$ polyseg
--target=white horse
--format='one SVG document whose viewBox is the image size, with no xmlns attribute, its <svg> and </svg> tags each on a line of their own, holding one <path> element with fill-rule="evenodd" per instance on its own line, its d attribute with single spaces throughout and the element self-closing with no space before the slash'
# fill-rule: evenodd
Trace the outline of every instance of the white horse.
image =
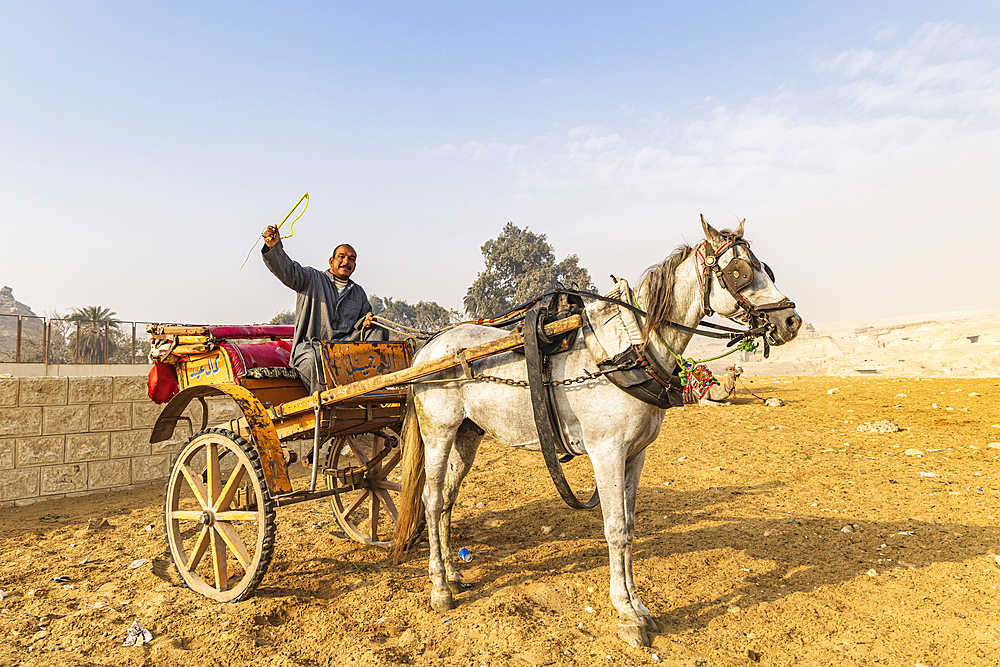
<svg viewBox="0 0 1000 667">
<path fill-rule="evenodd" d="M 427 378 L 436 382 L 414 384 L 404 427 L 403 493 L 400 501 L 396 548 L 397 557 L 419 519 L 421 499 L 424 507 L 429 546 L 430 605 L 439 612 L 454 608 L 453 592 L 463 585 L 451 554 L 450 518 L 462 481 L 472 466 L 483 433 L 508 446 L 538 451 L 540 447 L 527 387 L 467 378 L 461 369 L 452 369 Z M 659 631 L 634 586 L 631 547 L 634 535 L 635 501 L 647 446 L 658 437 L 665 409 L 640 401 L 602 377 L 579 384 L 556 387 L 553 393 L 563 438 L 571 450 L 590 456 L 601 502 L 610 562 L 610 600 L 619 613 L 619 636 L 633 646 L 651 645 L 647 631 Z M 710 309 L 743 325 L 768 324 L 767 342 L 777 346 L 794 338 L 802 321 L 793 306 L 775 286 L 766 266 L 756 260 L 743 238 L 743 221 L 735 231 L 717 231 L 701 219 L 707 239 L 695 248 L 682 246 L 663 262 L 647 271 L 635 290 L 635 302 L 647 313 L 642 334 L 648 346 L 643 353 L 667 370 L 675 367 L 666 345 L 680 355 L 692 335 L 667 325 L 672 322 L 695 328 Z M 624 323 L 631 313 L 610 302 L 594 301 L 584 308 L 584 327 L 568 351 L 551 357 L 551 380 L 579 378 L 635 343 L 635 319 L 631 336 Z M 465 324 L 434 338 L 418 354 L 413 364 L 457 354 L 463 349 L 505 337 L 509 332 Z M 505 353 L 472 362 L 472 373 L 520 381 L 527 377 L 523 355 Z M 720 273 L 722 265 L 745 273 L 739 281 Z"/>
</svg>

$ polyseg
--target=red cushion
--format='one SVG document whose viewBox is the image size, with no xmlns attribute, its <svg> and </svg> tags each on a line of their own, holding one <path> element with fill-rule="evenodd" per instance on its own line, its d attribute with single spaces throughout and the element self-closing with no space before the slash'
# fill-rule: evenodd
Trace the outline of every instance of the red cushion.
<svg viewBox="0 0 1000 667">
<path fill-rule="evenodd" d="M 245 343 L 237 344 L 227 341 L 221 341 L 220 344 L 228 353 L 232 363 L 234 375 L 241 378 L 247 370 L 255 368 L 280 367 L 289 367 L 291 346 L 289 342 L 281 340 L 262 343 Z"/>
<path fill-rule="evenodd" d="M 294 331 L 294 325 L 248 325 L 244 326 L 233 325 L 210 327 L 211 335 L 218 339 L 280 338 L 292 338 Z"/>
</svg>

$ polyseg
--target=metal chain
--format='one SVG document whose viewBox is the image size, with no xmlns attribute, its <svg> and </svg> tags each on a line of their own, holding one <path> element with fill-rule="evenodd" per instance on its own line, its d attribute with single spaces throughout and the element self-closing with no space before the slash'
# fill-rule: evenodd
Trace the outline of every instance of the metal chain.
<svg viewBox="0 0 1000 667">
<path fill-rule="evenodd" d="M 584 368 L 585 375 L 570 379 L 543 382 L 544 386 L 566 386 L 570 385 L 598 379 L 613 372 L 631 370 L 638 368 L 642 368 L 646 365 L 642 361 L 638 361 L 627 364 L 619 364 L 614 367 L 593 373 Z M 491 376 L 480 373 L 475 376 L 475 379 L 498 383 L 513 386 L 528 387 L 529 383 L 524 380 L 516 380 Z"/>
</svg>

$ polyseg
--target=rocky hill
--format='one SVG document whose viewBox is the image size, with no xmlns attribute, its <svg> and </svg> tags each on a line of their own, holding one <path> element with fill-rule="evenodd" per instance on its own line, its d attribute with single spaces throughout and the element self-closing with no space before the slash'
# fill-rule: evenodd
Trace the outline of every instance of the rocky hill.
<svg viewBox="0 0 1000 667">
<path fill-rule="evenodd" d="M 5 285 L 0 291 L 0 362 L 12 362 L 16 360 L 17 344 L 17 315 L 37 317 L 35 313 L 26 305 L 16 300 L 13 296 L 11 287 Z M 22 342 L 21 357 L 22 361 L 40 359 L 43 328 L 42 319 L 22 321 Z"/>
<path fill-rule="evenodd" d="M 942 313 L 911 317 L 804 324 L 796 340 L 784 346 L 773 348 L 769 360 L 764 360 L 761 355 L 744 355 L 739 361 L 749 375 L 847 375 L 872 374 L 925 377 L 1000 377 L 1000 310 Z M 707 344 L 699 340 L 690 345 L 685 356 L 704 358 L 725 350 L 718 344 Z M 714 370 L 733 363 L 730 358 L 709 364 Z"/>
<path fill-rule="evenodd" d="M 18 301 L 13 297 L 12 288 L 8 286 L 4 286 L 0 291 L 0 314 L 5 315 L 20 315 L 37 316 L 28 306 Z"/>
</svg>

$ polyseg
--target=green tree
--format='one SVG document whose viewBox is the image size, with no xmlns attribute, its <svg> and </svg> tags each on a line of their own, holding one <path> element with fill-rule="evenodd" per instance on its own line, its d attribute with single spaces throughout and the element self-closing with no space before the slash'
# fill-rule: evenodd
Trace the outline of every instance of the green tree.
<svg viewBox="0 0 1000 667">
<path fill-rule="evenodd" d="M 294 324 L 294 312 L 291 310 L 285 310 L 283 311 L 279 311 L 269 322 L 269 324 Z"/>
<path fill-rule="evenodd" d="M 373 295 L 369 298 L 374 314 L 392 322 L 424 331 L 437 331 L 460 319 L 457 311 L 447 309 L 434 302 L 428 302 L 422 301 L 412 305 L 402 300 L 396 300 L 389 297 L 380 297 Z"/>
<path fill-rule="evenodd" d="M 71 322 L 69 334 L 69 349 L 75 362 L 89 364 L 108 363 L 109 358 L 117 351 L 122 335 L 117 325 L 121 322 L 115 318 L 116 313 L 109 309 L 98 306 L 75 308 L 66 319 Z"/>
<path fill-rule="evenodd" d="M 587 291 L 595 290 L 588 270 L 580 266 L 577 254 L 570 255 L 560 262 L 556 262 L 554 250 L 544 234 L 539 235 L 508 222 L 499 236 L 486 242 L 481 248 L 486 266 L 467 291 L 463 305 L 470 317 L 488 317 L 500 315 L 533 298 L 561 286 Z"/>
</svg>

